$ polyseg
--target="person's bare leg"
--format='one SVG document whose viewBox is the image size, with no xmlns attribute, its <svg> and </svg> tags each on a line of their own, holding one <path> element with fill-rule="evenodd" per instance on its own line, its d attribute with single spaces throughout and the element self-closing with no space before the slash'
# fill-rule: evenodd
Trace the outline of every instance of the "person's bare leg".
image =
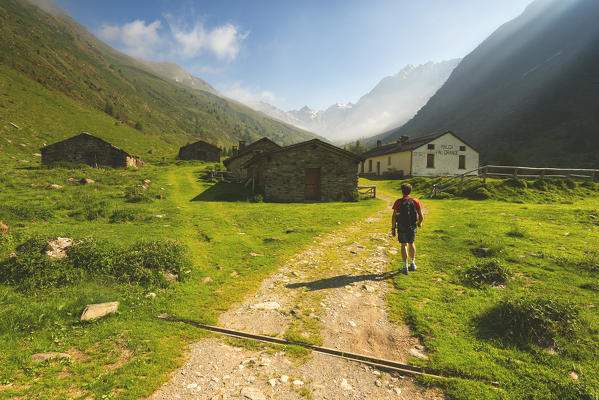
<svg viewBox="0 0 599 400">
<path fill-rule="evenodd" d="M 409 251 L 410 261 L 414 259 L 415 258 L 416 250 L 414 242 L 413 242 L 409 244 Z"/>
<path fill-rule="evenodd" d="M 407 244 L 405 243 L 401 243 L 401 252 L 403 261 L 405 264 L 408 260 L 408 255 Z"/>
</svg>

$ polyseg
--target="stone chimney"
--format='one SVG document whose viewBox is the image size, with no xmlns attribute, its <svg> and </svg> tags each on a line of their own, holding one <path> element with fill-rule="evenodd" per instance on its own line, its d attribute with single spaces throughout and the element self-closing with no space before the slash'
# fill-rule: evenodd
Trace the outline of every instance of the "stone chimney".
<svg viewBox="0 0 599 400">
<path fill-rule="evenodd" d="M 382 146 L 382 142 L 381 140 L 377 140 L 377 148 L 383 147 Z"/>
<path fill-rule="evenodd" d="M 239 149 L 240 151 L 244 149 L 246 147 L 246 143 L 245 141 L 241 141 L 240 139 L 239 144 Z"/>
<path fill-rule="evenodd" d="M 409 137 L 404 135 L 405 136 L 400 136 L 397 141 L 397 143 L 402 144 L 408 141 L 409 139 Z"/>
<path fill-rule="evenodd" d="M 238 150 L 237 146 L 232 146 L 232 156 L 237 156 L 238 152 Z"/>
</svg>

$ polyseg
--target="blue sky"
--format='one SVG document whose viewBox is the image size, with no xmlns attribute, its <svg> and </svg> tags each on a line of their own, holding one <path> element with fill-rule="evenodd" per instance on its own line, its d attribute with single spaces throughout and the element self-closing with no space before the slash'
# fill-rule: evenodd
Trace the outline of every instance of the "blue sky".
<svg viewBox="0 0 599 400">
<path fill-rule="evenodd" d="M 156 61 L 173 61 L 209 83 L 223 93 L 240 100 L 263 100 L 285 110 L 301 108 L 304 104 L 320 110 L 336 103 L 355 102 L 375 86 L 383 77 L 397 73 L 408 64 L 418 65 L 430 61 L 441 61 L 465 56 L 500 25 L 520 14 L 531 0 L 370 0 L 322 1 L 276 0 L 203 1 L 189 0 L 174 1 L 162 0 L 54 0 L 61 8 L 99 37 L 114 47 L 131 55 Z"/>
</svg>

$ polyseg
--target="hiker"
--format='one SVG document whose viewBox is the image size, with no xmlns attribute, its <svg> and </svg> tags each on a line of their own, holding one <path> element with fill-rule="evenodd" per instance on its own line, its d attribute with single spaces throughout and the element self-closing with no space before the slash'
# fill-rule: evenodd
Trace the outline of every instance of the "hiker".
<svg viewBox="0 0 599 400">
<path fill-rule="evenodd" d="M 401 251 L 404 265 L 399 271 L 407 275 L 409 271 L 416 271 L 415 256 L 416 251 L 414 241 L 417 228 L 420 228 L 423 220 L 422 206 L 419 200 L 410 197 L 412 186 L 408 183 L 403 183 L 401 186 L 403 196 L 401 199 L 397 199 L 393 205 L 392 224 L 392 235 L 395 236 L 397 228 L 397 234 L 398 240 L 401 245 Z M 409 251 L 410 262 L 408 266 L 408 249 Z"/>
</svg>

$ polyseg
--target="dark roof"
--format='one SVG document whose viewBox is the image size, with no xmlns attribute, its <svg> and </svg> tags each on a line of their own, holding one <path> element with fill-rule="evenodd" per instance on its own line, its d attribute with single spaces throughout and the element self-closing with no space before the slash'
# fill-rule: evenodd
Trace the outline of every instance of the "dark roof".
<svg viewBox="0 0 599 400">
<path fill-rule="evenodd" d="M 199 144 L 213 148 L 215 150 L 221 151 L 222 150 L 218 147 L 210 143 L 206 142 L 202 140 L 198 140 L 200 141 L 193 142 L 181 147 L 181 148 L 185 148 Z"/>
<path fill-rule="evenodd" d="M 90 134 L 86 132 L 82 132 L 82 133 L 55 143 L 46 146 L 40 149 L 43 150 L 58 145 L 64 142 L 68 142 L 80 137 L 84 138 L 89 140 L 89 139 L 109 145 L 112 149 L 123 152 L 129 156 L 136 157 L 125 151 L 100 138 L 96 136 Z"/>
<path fill-rule="evenodd" d="M 372 149 L 361 154 L 362 158 L 367 158 L 390 154 L 414 150 L 419 147 L 447 134 L 451 134 L 466 144 L 470 145 L 451 131 L 446 131 L 409 139 L 405 142 L 401 143 L 397 142 L 385 145 Z"/>
<path fill-rule="evenodd" d="M 234 156 L 227 159 L 222 162 L 226 166 L 232 161 L 240 157 L 253 151 L 265 151 L 262 149 L 255 149 L 261 144 L 268 143 L 273 145 L 280 149 L 282 147 L 280 146 L 268 138 L 264 137 L 248 145 L 242 149 L 238 149 L 238 153 Z"/>
<path fill-rule="evenodd" d="M 254 163 L 260 159 L 266 156 L 273 154 L 282 153 L 294 150 L 303 147 L 314 145 L 322 147 L 330 151 L 336 152 L 349 158 L 351 158 L 357 161 L 362 161 L 362 157 L 343 149 L 322 141 L 318 139 L 312 139 L 310 140 L 291 145 L 272 151 L 259 154 L 252 158 L 242 165 L 242 167 L 246 167 Z"/>
</svg>

